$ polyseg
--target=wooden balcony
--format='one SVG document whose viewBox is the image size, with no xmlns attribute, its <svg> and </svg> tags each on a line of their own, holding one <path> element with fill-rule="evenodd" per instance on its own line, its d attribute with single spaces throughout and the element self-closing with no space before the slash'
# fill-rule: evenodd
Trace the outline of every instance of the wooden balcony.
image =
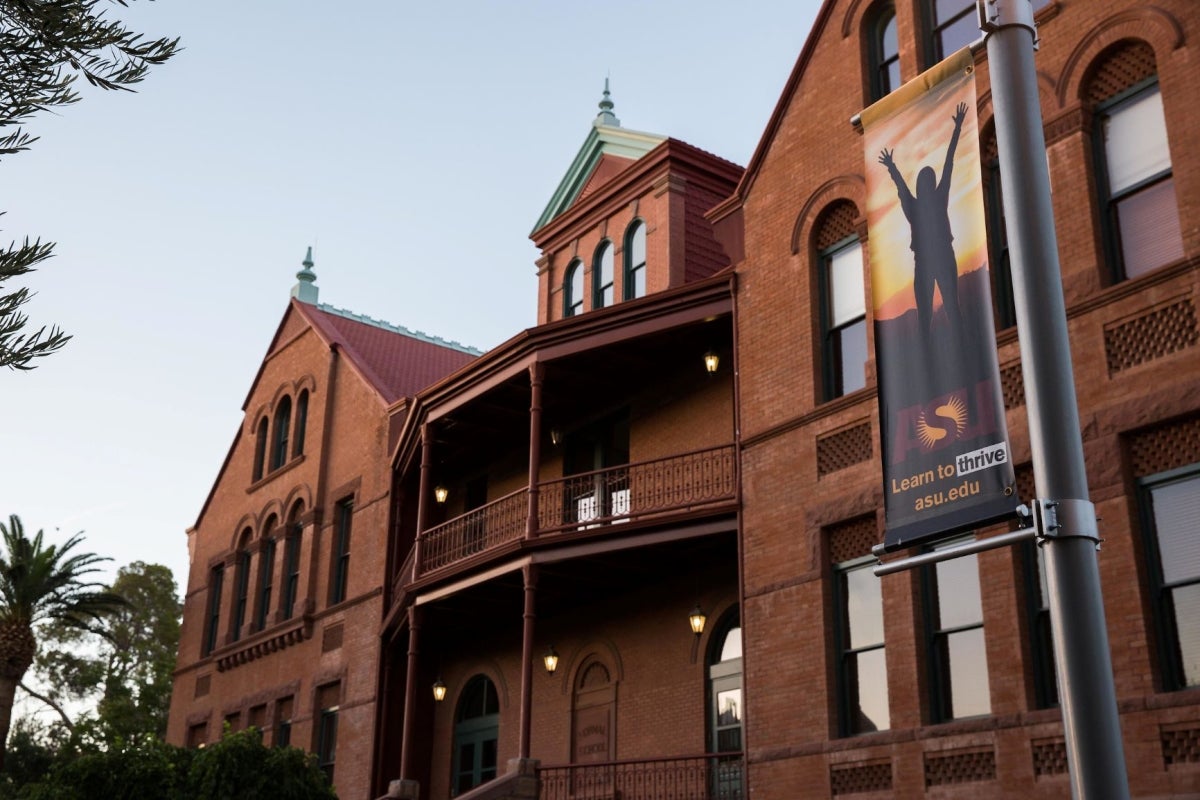
<svg viewBox="0 0 1200 800">
<path fill-rule="evenodd" d="M 539 767 L 538 771 L 539 783 L 539 800 L 741 800 L 745 797 L 744 784 L 744 763 L 741 753 L 722 753 L 709 755 Z"/>
<path fill-rule="evenodd" d="M 569 537 L 606 526 L 668 520 L 672 517 L 727 505 L 737 499 L 736 450 L 732 444 L 648 461 L 627 464 L 538 483 L 536 498 L 536 525 L 529 525 L 531 503 L 527 486 L 425 531 L 421 536 L 420 559 L 411 577 L 403 573 L 408 562 L 396 579 L 403 583 L 525 538 L 531 528 L 536 539 Z"/>
</svg>

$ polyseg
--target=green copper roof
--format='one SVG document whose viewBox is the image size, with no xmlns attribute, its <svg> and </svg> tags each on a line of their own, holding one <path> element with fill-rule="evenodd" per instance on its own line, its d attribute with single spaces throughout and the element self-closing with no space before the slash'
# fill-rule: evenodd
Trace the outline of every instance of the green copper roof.
<svg viewBox="0 0 1200 800">
<path fill-rule="evenodd" d="M 601 157 L 607 154 L 636 160 L 668 138 L 660 135 L 635 131 L 620 127 L 620 122 L 613 112 L 614 105 L 611 99 L 607 77 L 604 90 L 599 106 L 600 110 L 583 144 L 535 225 L 531 233 L 535 233 L 570 207 L 580 195 Z"/>
</svg>

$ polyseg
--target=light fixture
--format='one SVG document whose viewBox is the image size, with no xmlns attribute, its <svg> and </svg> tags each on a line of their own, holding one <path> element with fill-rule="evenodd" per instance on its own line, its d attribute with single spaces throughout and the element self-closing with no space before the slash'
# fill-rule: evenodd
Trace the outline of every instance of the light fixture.
<svg viewBox="0 0 1200 800">
<path fill-rule="evenodd" d="M 438 504 L 444 504 L 448 497 L 448 490 L 444 485 L 439 485 L 434 488 L 434 493 L 435 499 Z"/>
<path fill-rule="evenodd" d="M 551 427 L 550 432 L 550 438 L 552 445 L 557 446 L 561 443 L 562 437 L 561 431 L 556 427 Z"/>
<path fill-rule="evenodd" d="M 715 374 L 718 369 L 720 360 L 718 355 L 714 350 L 709 350 L 704 356 L 704 362 L 706 371 L 710 374 Z"/>
<path fill-rule="evenodd" d="M 706 616 L 698 604 L 692 610 L 688 617 L 690 627 L 693 633 L 699 636 L 703 633 L 706 620 Z"/>
<path fill-rule="evenodd" d="M 433 695 L 435 702 L 441 702 L 446 698 L 447 688 L 439 676 L 432 686 Z"/>
<path fill-rule="evenodd" d="M 559 656 L 552 645 L 548 649 L 543 657 L 544 666 L 548 674 L 553 675 L 557 668 L 559 660 Z"/>
</svg>

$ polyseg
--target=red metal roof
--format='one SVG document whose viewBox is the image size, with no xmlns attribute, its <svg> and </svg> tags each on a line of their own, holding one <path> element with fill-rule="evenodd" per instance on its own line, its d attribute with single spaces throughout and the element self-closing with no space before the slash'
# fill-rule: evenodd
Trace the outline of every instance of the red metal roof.
<svg viewBox="0 0 1200 800">
<path fill-rule="evenodd" d="M 346 357 L 352 360 L 371 384 L 389 405 L 406 396 L 412 396 L 478 357 L 478 353 L 459 345 L 378 321 L 358 318 L 327 306 L 315 306 L 294 300 L 295 304 L 324 338 L 340 347 Z"/>
</svg>

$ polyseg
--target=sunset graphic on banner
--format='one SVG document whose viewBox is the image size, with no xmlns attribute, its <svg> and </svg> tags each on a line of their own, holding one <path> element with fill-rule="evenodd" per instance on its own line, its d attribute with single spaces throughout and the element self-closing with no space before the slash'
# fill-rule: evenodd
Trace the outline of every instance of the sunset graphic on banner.
<svg viewBox="0 0 1200 800">
<path fill-rule="evenodd" d="M 979 150 L 973 58 L 964 49 L 863 111 L 869 254 L 881 426 L 887 550 L 906 547 L 974 528 L 1013 514 L 1017 504 L 996 356 Z"/>
</svg>

